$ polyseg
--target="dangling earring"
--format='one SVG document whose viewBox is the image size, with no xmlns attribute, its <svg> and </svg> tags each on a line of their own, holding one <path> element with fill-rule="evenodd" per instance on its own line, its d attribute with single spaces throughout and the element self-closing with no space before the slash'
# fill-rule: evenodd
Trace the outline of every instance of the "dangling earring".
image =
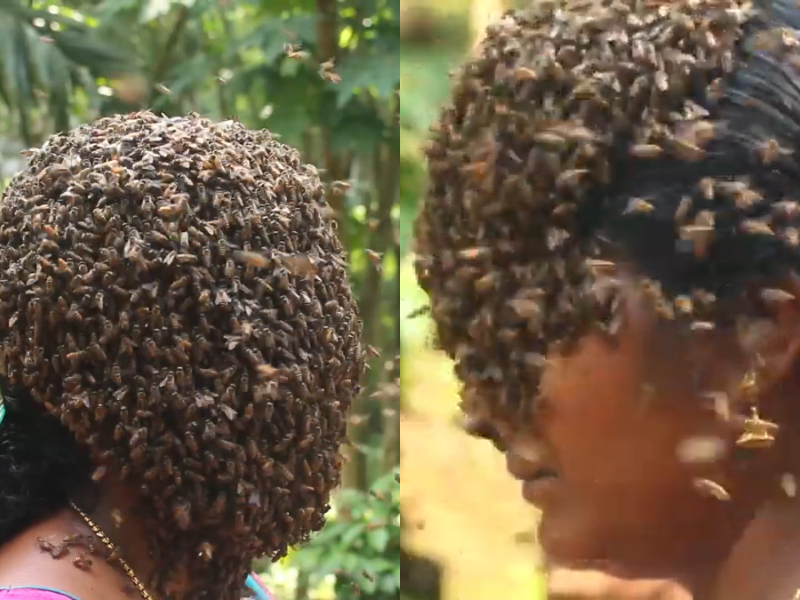
<svg viewBox="0 0 800 600">
<path fill-rule="evenodd" d="M 765 420 L 760 417 L 756 406 L 751 406 L 751 416 L 744 421 L 744 431 L 736 441 L 736 445 L 744 448 L 751 449 L 767 448 L 773 445 L 775 441 L 774 435 L 778 429 L 778 425 L 770 421 Z"/>
</svg>

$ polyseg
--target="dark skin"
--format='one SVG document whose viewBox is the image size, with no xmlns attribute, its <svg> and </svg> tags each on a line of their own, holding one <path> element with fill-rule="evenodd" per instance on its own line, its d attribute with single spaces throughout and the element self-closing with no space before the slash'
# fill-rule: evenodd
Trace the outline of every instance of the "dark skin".
<svg viewBox="0 0 800 600">
<path fill-rule="evenodd" d="M 782 306 L 772 317 L 776 327 L 760 337 L 758 352 L 763 357 L 761 416 L 782 424 L 773 447 L 743 453 L 734 443 L 741 433 L 742 418 L 721 421 L 712 403 L 694 394 L 689 374 L 696 359 L 692 350 L 656 327 L 656 319 L 629 280 L 624 285 L 627 301 L 626 322 L 616 347 L 596 335 L 587 335 L 567 357 L 550 357 L 540 388 L 542 397 L 532 419 L 524 425 L 490 415 L 479 394 L 466 394 L 465 406 L 471 425 L 505 451 L 509 471 L 523 482 L 523 496 L 543 510 L 538 536 L 548 563 L 550 599 L 669 600 L 791 600 L 800 583 L 800 500 L 788 497 L 781 484 L 787 474 L 800 478 L 800 416 L 795 400 L 800 392 L 800 380 L 796 375 L 800 308 L 795 304 Z M 710 347 L 708 386 L 733 393 L 747 368 L 738 349 L 736 332 L 719 332 Z M 677 451 L 685 440 L 715 440 L 721 453 L 712 460 L 689 460 Z M 693 482 L 701 477 L 721 484 L 731 497 L 724 501 L 699 492 Z M 526 484 L 544 471 L 556 474 Z"/>
<path fill-rule="evenodd" d="M 108 563 L 99 553 L 105 551 L 105 547 L 95 536 L 93 540 L 99 555 L 91 557 L 86 546 L 71 546 L 69 553 L 55 559 L 40 547 L 39 538 L 58 546 L 66 538 L 77 535 L 92 536 L 92 531 L 74 510 L 64 509 L 28 529 L 0 549 L 0 587 L 23 587 L 31 585 L 57 589 L 71 594 L 82 600 L 134 600 L 141 597 L 138 591 L 133 590 L 129 578 L 116 562 Z M 147 582 L 154 568 L 147 546 L 147 522 L 137 514 L 133 491 L 123 484 L 105 484 L 99 491 L 97 502 L 89 516 L 113 542 L 124 549 L 121 555 L 142 582 Z M 88 570 L 78 569 L 72 561 L 81 554 L 89 555 L 93 563 Z M 180 591 L 180 582 L 176 581 L 175 591 Z"/>
</svg>

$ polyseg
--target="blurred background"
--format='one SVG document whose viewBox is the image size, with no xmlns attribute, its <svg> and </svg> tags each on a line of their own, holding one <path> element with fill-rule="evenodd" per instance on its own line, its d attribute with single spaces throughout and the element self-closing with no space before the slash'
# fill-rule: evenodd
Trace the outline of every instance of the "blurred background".
<svg viewBox="0 0 800 600">
<path fill-rule="evenodd" d="M 399 269 L 401 253 L 399 189 L 403 177 L 417 177 L 418 164 L 408 173 L 401 168 L 398 151 L 400 136 L 399 60 L 400 42 L 399 0 L 76 0 L 72 1 L 0 0 L 0 189 L 24 164 L 21 150 L 44 143 L 48 136 L 106 115 L 146 108 L 175 116 L 193 111 L 215 120 L 236 119 L 251 128 L 267 128 L 301 151 L 305 160 L 316 165 L 328 184 L 328 197 L 338 221 L 340 234 L 350 253 L 352 281 L 360 304 L 371 361 L 367 386 L 352 412 L 350 457 L 344 477 L 344 490 L 337 495 L 329 524 L 312 542 L 277 565 L 257 565 L 280 600 L 398 600 L 400 591 L 399 426 L 400 327 L 399 312 Z"/>
<path fill-rule="evenodd" d="M 401 166 L 400 189 L 401 204 L 402 432 L 402 484 L 403 542 L 402 585 L 404 600 L 458 600 L 515 599 L 537 600 L 544 597 L 535 542 L 536 513 L 521 500 L 519 485 L 505 473 L 505 461 L 489 443 L 468 438 L 459 427 L 458 390 L 449 360 L 432 349 L 430 324 L 427 317 L 408 317 L 427 303 L 424 295 L 416 286 L 409 245 L 413 220 L 425 188 L 425 170 L 422 152 L 430 125 L 437 117 L 440 106 L 448 99 L 450 84 L 448 74 L 480 40 L 487 25 L 516 3 L 509 0 L 402 0 L 401 15 L 402 52 L 400 77 L 403 100 L 400 113 L 401 133 Z"/>
</svg>

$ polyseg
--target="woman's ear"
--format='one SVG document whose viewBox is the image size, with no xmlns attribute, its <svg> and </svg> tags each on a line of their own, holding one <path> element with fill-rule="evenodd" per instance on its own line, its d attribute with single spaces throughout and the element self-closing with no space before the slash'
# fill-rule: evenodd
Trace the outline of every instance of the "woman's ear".
<svg viewBox="0 0 800 600">
<path fill-rule="evenodd" d="M 740 318 L 737 322 L 737 335 L 740 346 L 747 356 L 753 357 L 755 362 L 753 368 L 758 372 L 758 387 L 760 392 L 764 392 L 786 378 L 800 357 L 800 278 L 793 275 L 781 288 L 765 288 L 760 291 L 761 299 L 770 314 L 765 318 Z"/>
</svg>

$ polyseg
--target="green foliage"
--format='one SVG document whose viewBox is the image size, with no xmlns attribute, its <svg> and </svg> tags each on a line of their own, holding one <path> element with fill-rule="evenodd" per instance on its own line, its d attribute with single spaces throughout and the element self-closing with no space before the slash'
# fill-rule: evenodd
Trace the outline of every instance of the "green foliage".
<svg viewBox="0 0 800 600">
<path fill-rule="evenodd" d="M 130 64 L 126 57 L 112 46 L 101 41 L 95 28 L 69 10 L 44 10 L 16 0 L 0 0 L 0 102 L 15 116 L 20 138 L 29 145 L 37 141 L 35 121 L 36 117 L 50 121 L 45 128 L 49 130 L 63 130 L 70 126 L 70 100 L 76 88 L 83 86 L 92 78 L 129 70 Z"/>
<path fill-rule="evenodd" d="M 312 586 L 319 584 L 330 575 L 336 575 L 335 594 L 336 600 L 396 600 L 400 595 L 400 533 L 399 467 L 375 481 L 370 491 L 344 490 L 338 496 L 336 513 L 325 528 L 306 545 L 291 556 L 290 563 L 309 575 Z"/>
</svg>

